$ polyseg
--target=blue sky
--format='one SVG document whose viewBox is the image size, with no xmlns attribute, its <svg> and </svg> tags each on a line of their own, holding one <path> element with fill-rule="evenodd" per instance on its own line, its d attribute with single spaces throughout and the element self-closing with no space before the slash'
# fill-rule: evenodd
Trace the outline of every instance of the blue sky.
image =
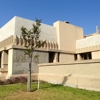
<svg viewBox="0 0 100 100">
<path fill-rule="evenodd" d="M 18 16 L 32 20 L 35 20 L 35 16 L 36 17 L 43 20 L 41 21 L 46 24 L 53 25 L 54 22 L 58 20 L 65 21 L 67 20 L 68 21 L 72 24 L 76 25 L 77 26 L 83 27 L 85 35 L 87 34 L 94 33 L 95 31 L 95 27 L 98 26 L 100 30 L 100 0 L 0 0 L 0 27 L 1 27 L 5 24 L 12 18 L 15 16 Z"/>
</svg>

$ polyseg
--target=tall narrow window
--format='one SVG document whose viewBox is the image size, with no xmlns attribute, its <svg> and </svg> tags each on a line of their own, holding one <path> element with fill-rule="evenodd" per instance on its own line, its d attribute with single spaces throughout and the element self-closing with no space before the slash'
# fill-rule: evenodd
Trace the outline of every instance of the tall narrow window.
<svg viewBox="0 0 100 100">
<path fill-rule="evenodd" d="M 54 60 L 55 53 L 53 52 L 49 52 L 49 63 L 53 62 Z"/>
</svg>

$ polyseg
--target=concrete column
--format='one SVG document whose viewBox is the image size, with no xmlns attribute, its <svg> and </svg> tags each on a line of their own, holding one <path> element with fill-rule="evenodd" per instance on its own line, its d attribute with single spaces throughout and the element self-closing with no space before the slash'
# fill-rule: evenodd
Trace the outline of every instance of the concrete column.
<svg viewBox="0 0 100 100">
<path fill-rule="evenodd" d="M 55 53 L 53 62 L 58 62 L 58 53 Z"/>
<path fill-rule="evenodd" d="M 8 76 L 12 75 L 13 73 L 13 49 L 10 49 L 8 52 L 9 56 L 8 54 Z"/>
<path fill-rule="evenodd" d="M 82 60 L 81 55 L 79 54 L 77 54 L 77 60 Z"/>
<path fill-rule="evenodd" d="M 1 56 L 1 68 L 9 67 L 8 66 L 8 52 L 6 51 L 2 51 Z"/>
</svg>

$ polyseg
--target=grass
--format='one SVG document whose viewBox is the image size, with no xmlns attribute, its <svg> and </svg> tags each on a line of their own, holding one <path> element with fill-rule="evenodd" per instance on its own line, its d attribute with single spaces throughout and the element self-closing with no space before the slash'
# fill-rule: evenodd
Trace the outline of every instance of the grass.
<svg viewBox="0 0 100 100">
<path fill-rule="evenodd" d="M 31 92 L 27 92 L 26 89 L 27 85 L 25 84 L 14 84 L 10 85 L 0 86 L 0 100 L 100 100 L 100 92 L 91 91 L 79 89 L 76 88 L 66 87 L 59 85 L 55 85 L 47 83 L 40 83 L 40 88 L 41 89 L 37 90 L 37 83 L 32 83 L 31 90 L 32 90 Z"/>
</svg>

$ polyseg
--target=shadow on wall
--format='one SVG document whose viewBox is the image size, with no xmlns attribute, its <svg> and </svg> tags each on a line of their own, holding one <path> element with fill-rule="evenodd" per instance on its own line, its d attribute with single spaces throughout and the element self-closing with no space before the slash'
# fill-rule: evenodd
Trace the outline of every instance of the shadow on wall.
<svg viewBox="0 0 100 100">
<path fill-rule="evenodd" d="M 62 85 L 65 85 L 69 77 L 71 77 L 72 74 L 67 75 L 69 76 L 64 76 L 62 83 Z"/>
</svg>

